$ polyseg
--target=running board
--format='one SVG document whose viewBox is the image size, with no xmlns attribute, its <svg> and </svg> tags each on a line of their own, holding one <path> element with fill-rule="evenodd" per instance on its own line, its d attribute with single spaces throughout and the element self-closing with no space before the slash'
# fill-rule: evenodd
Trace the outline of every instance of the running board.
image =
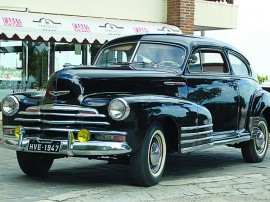
<svg viewBox="0 0 270 202">
<path fill-rule="evenodd" d="M 248 135 L 244 136 L 242 136 L 237 138 L 231 139 L 221 140 L 213 142 L 214 147 L 215 146 L 218 145 L 222 145 L 233 144 L 242 142 L 251 140 L 251 137 Z"/>
<path fill-rule="evenodd" d="M 199 145 L 192 147 L 183 148 L 181 149 L 181 153 L 188 153 L 193 151 L 197 151 L 197 150 L 210 148 L 214 146 L 223 145 L 227 145 L 234 144 L 242 142 L 251 140 L 251 136 L 249 135 L 245 135 L 243 136 L 231 139 L 222 140 L 214 141 L 215 142 Z"/>
</svg>

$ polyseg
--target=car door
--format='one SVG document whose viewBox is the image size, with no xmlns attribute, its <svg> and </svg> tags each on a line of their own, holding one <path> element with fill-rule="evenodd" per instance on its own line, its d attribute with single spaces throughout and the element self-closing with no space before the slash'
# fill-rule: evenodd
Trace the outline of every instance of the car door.
<svg viewBox="0 0 270 202">
<path fill-rule="evenodd" d="M 201 48 L 193 52 L 192 56 L 192 60 L 185 72 L 188 89 L 188 94 L 187 98 L 192 101 L 207 108 L 212 113 L 214 137 L 213 141 L 227 139 L 237 136 L 238 122 L 238 111 L 239 97 L 238 86 L 230 70 L 225 54 L 221 49 L 215 48 Z"/>
<path fill-rule="evenodd" d="M 248 61 L 240 54 L 234 51 L 230 50 L 228 52 L 228 57 L 230 65 L 234 75 L 235 75 L 235 79 L 238 85 L 239 91 L 239 129 L 240 131 L 244 131 L 245 126 L 248 121 L 248 112 L 251 101 L 252 103 L 253 97 L 255 92 L 261 89 L 257 81 L 257 75 L 253 73 L 251 69 Z"/>
</svg>

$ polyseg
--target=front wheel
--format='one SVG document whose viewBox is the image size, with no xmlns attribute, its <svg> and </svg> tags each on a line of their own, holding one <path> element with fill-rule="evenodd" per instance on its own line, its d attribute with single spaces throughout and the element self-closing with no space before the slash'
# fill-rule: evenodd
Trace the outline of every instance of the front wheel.
<svg viewBox="0 0 270 202">
<path fill-rule="evenodd" d="M 23 152 L 17 151 L 17 159 L 20 167 L 22 171 L 26 174 L 30 176 L 42 176 L 46 174 L 48 174 L 47 173 L 51 167 L 54 159 L 46 156 L 42 154 L 30 153 Z"/>
<path fill-rule="evenodd" d="M 258 125 L 259 129 L 259 131 L 256 137 L 256 138 L 246 142 L 243 142 L 241 147 L 242 155 L 245 161 L 251 163 L 256 163 L 261 162 L 264 158 L 266 154 L 268 146 L 269 136 L 268 126 L 267 122 L 264 117 L 261 117 Z"/>
<path fill-rule="evenodd" d="M 164 130 L 160 124 L 154 124 L 149 130 L 143 143 L 141 148 L 137 151 L 131 155 L 130 160 L 131 171 L 133 179 L 135 185 L 144 186 L 148 187 L 157 184 L 160 180 L 162 176 L 164 170 L 166 157 L 166 143 L 164 134 Z"/>
</svg>

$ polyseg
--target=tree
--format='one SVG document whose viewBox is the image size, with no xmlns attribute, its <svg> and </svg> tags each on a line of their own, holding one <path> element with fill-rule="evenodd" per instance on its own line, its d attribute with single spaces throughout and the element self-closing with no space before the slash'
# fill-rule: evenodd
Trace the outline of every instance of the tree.
<svg viewBox="0 0 270 202">
<path fill-rule="evenodd" d="M 257 73 L 258 80 L 261 85 L 263 82 L 268 80 L 268 76 L 261 76 L 258 74 Z"/>
</svg>

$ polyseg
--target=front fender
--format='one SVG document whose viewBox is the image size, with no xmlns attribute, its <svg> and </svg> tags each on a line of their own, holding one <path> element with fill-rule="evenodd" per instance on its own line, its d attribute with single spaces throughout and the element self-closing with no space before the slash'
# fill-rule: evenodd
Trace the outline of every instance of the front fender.
<svg viewBox="0 0 270 202">
<path fill-rule="evenodd" d="M 197 126 L 208 125 L 212 125 L 212 117 L 209 111 L 204 107 L 192 102 L 172 97 L 162 96 L 146 96 L 139 96 L 123 97 L 129 103 L 131 110 L 130 117 L 125 121 L 130 122 L 135 122 L 133 130 L 129 131 L 128 142 L 134 150 L 141 146 L 142 141 L 143 142 L 148 129 L 156 121 L 158 121 L 164 118 L 169 118 L 175 123 L 178 130 L 178 134 L 171 134 L 180 136 L 181 130 L 186 129 L 190 129 L 191 133 L 196 131 L 194 131 Z"/>
<path fill-rule="evenodd" d="M 35 106 L 41 104 L 42 100 L 44 96 L 44 92 L 27 92 L 23 93 L 17 93 L 11 94 L 18 99 L 19 103 L 19 108 L 18 112 L 20 111 L 24 111 L 27 107 L 31 106 Z M 17 115 L 17 113 L 12 116 L 6 116 L 2 111 L 2 117 L 3 125 L 17 125 L 18 123 L 14 120 Z"/>
</svg>

